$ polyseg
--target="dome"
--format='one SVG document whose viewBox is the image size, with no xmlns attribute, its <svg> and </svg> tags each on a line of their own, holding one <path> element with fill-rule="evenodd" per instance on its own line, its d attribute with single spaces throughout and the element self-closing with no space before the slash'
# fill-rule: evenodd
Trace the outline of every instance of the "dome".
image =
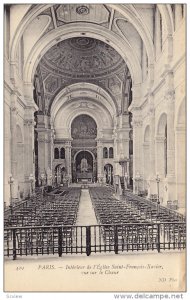
<svg viewBox="0 0 190 300">
<path fill-rule="evenodd" d="M 60 73 L 58 74 L 65 77 L 74 78 L 95 78 L 105 76 L 109 75 L 107 74 L 118 72 L 118 70 L 125 67 L 125 63 L 121 56 L 109 45 L 99 40 L 93 38 L 85 37 L 75 37 L 62 41 L 58 43 L 48 50 L 44 56 L 41 61 L 44 66 L 55 73 Z"/>
</svg>

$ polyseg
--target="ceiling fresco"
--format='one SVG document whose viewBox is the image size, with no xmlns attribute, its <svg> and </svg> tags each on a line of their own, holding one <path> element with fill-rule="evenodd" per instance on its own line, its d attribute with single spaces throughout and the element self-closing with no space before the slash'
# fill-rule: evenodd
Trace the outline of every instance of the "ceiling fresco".
<svg viewBox="0 0 190 300">
<path fill-rule="evenodd" d="M 33 84 L 39 89 L 36 95 L 41 95 L 40 100 L 44 102 L 41 105 L 37 103 L 41 111 L 48 113 L 50 112 L 51 105 L 56 95 L 64 88 L 72 84 L 79 82 L 86 82 L 95 84 L 107 91 L 115 100 L 117 104 L 117 109 L 121 110 L 121 103 L 123 83 L 126 77 L 126 73 L 128 69 L 122 57 L 109 45 L 99 40 L 88 37 L 75 37 L 57 43 L 57 44 L 50 48 L 41 59 L 36 70 L 36 74 L 35 79 L 38 83 Z"/>
<path fill-rule="evenodd" d="M 62 41 L 57 44 L 47 51 L 47 52 L 42 59 L 41 63 L 47 68 L 53 72 L 66 77 L 73 78 L 85 78 L 85 79 L 101 77 L 109 75 L 110 73 L 114 73 L 118 71 L 118 69 L 124 69 L 125 63 L 119 54 L 111 47 L 103 42 L 99 40 L 87 37 L 77 37 Z"/>
</svg>

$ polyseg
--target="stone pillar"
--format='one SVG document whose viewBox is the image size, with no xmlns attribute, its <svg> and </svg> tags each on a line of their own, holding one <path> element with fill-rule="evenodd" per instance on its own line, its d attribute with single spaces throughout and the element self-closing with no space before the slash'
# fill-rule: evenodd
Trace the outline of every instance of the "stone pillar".
<svg viewBox="0 0 190 300">
<path fill-rule="evenodd" d="M 14 179 L 14 181 L 11 186 L 11 193 L 12 201 L 15 202 L 18 198 L 18 187 L 17 168 L 17 134 L 16 130 L 17 116 L 17 111 L 16 104 L 17 98 L 15 94 L 13 94 L 12 97 L 11 101 L 10 118 L 10 122 L 11 140 L 11 172 L 12 176 Z"/>
<path fill-rule="evenodd" d="M 69 182 L 71 182 L 72 177 L 71 162 L 71 139 L 70 141 L 69 139 L 65 141 L 65 156 L 66 166 L 67 174 Z"/>
<path fill-rule="evenodd" d="M 149 113 L 150 131 L 150 167 L 149 171 L 150 171 L 149 175 L 149 179 L 147 184 L 148 186 L 148 199 L 150 195 L 151 194 L 155 194 L 157 193 L 156 188 L 156 180 L 155 182 L 156 177 L 155 154 L 155 145 L 156 147 L 155 138 L 155 116 L 154 101 L 153 96 L 151 93 L 149 96 L 149 107 L 150 105 Z"/>
<path fill-rule="evenodd" d="M 152 193 L 157 194 L 156 178 L 156 174 L 159 174 L 160 181 L 159 186 L 160 196 L 161 198 L 165 198 L 166 197 L 165 193 L 167 192 L 167 189 L 165 185 L 165 170 L 164 151 L 165 151 L 164 148 L 165 137 L 163 136 L 158 135 L 155 137 L 156 149 L 156 173 L 154 177 L 152 179 L 152 186 L 154 183 L 154 190 L 152 190 Z"/>
<path fill-rule="evenodd" d="M 181 208 L 185 209 L 186 197 L 186 147 L 185 143 L 186 139 L 186 133 L 185 128 L 183 125 L 177 127 L 175 132 L 176 136 L 176 184 L 176 200 L 178 200 L 178 206 Z"/>
<path fill-rule="evenodd" d="M 148 142 L 144 142 L 143 145 L 143 174 L 143 190 L 148 189 L 148 184 L 150 173 L 150 143 Z"/>
<path fill-rule="evenodd" d="M 47 175 L 47 169 L 52 170 L 52 138 L 53 140 L 52 130 L 50 127 L 50 117 L 45 115 L 41 114 L 37 115 L 37 126 L 36 130 L 38 133 L 38 166 L 39 170 L 38 174 L 39 178 L 38 177 L 39 184 L 40 186 L 41 180 L 41 174 L 43 174 Z"/>
<path fill-rule="evenodd" d="M 25 171 L 25 195 L 30 194 L 30 192 L 31 184 L 29 178 L 31 173 L 34 177 L 35 171 L 34 151 L 34 117 L 33 119 L 32 115 L 30 119 L 25 119 L 24 122 L 24 142 L 25 140 L 24 147 L 24 157 L 25 165 L 24 163 Z M 33 188 L 34 190 L 34 185 Z"/>
<path fill-rule="evenodd" d="M 97 178 L 98 182 L 102 182 L 103 178 L 103 148 L 102 141 L 101 139 L 97 139 Z"/>
<path fill-rule="evenodd" d="M 167 185 L 166 183 L 167 194 L 165 198 L 165 201 L 170 200 L 178 200 L 175 197 L 176 182 L 175 175 L 175 133 L 174 128 L 175 108 L 175 97 L 173 87 L 173 75 L 174 74 L 170 73 L 167 75 L 167 79 L 166 82 L 168 90 L 166 91 L 165 98 L 166 103 L 167 107 Z"/>
<path fill-rule="evenodd" d="M 164 145 L 165 137 L 163 136 L 158 135 L 155 137 L 156 147 L 156 174 L 160 174 L 158 175 L 163 178 L 165 176 L 164 171 Z"/>
<path fill-rule="evenodd" d="M 47 161 L 45 145 L 46 139 L 46 130 L 41 129 L 37 128 L 38 136 L 38 170 L 39 170 L 38 174 L 39 178 L 38 177 L 39 185 L 41 185 L 41 174 L 45 174 L 46 166 L 46 159 Z"/>
<path fill-rule="evenodd" d="M 137 173 L 142 178 L 143 171 L 142 152 L 143 135 L 142 134 L 142 121 L 140 115 L 138 116 L 134 114 L 133 115 L 133 175 L 135 180 L 136 175 Z M 142 181 L 140 181 L 139 184 L 139 190 L 143 189 L 142 188 Z M 133 188 L 135 191 L 135 181 L 134 179 L 133 182 Z"/>
<path fill-rule="evenodd" d="M 174 113 L 175 106 L 174 99 L 174 95 L 172 95 L 168 94 L 166 98 L 167 104 L 167 175 L 170 176 L 174 177 L 175 175 L 175 138 L 174 125 L 174 121 L 175 111 Z"/>
</svg>

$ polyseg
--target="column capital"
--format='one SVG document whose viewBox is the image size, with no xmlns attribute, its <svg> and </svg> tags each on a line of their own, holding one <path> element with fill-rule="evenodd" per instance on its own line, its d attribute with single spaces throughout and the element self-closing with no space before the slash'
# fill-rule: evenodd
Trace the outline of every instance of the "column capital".
<svg viewBox="0 0 190 300">
<path fill-rule="evenodd" d="M 18 110 L 16 106 L 14 105 L 10 107 L 11 112 L 17 114 L 18 114 Z"/>
<path fill-rule="evenodd" d="M 157 143 L 163 143 L 165 141 L 165 137 L 163 136 L 156 136 L 155 139 Z"/>
<path fill-rule="evenodd" d="M 137 119 L 137 120 L 132 121 L 132 124 L 133 128 L 138 128 L 142 127 L 143 123 L 142 121 Z"/>
<path fill-rule="evenodd" d="M 173 90 L 169 91 L 167 91 L 165 92 L 165 96 L 164 97 L 167 102 L 168 103 L 172 102 L 173 103 L 175 99 L 175 91 Z"/>
<path fill-rule="evenodd" d="M 25 120 L 24 121 L 24 126 L 34 126 L 35 125 L 35 121 L 32 119 L 27 119 Z"/>
</svg>

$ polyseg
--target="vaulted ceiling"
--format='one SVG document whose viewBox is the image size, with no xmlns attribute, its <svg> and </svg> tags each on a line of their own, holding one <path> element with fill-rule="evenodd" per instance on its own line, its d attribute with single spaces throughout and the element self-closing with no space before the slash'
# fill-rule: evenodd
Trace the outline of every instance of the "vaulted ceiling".
<svg viewBox="0 0 190 300">
<path fill-rule="evenodd" d="M 121 100 L 124 82 L 127 73 L 129 80 L 130 76 L 127 66 L 121 56 L 109 45 L 97 39 L 86 37 L 75 37 L 59 42 L 48 50 L 39 62 L 36 72 L 35 80 L 39 82 L 37 85 L 40 93 L 44 101 L 45 110 L 49 111 L 53 100 L 58 92 L 69 85 L 79 82 L 87 82 L 95 84 L 100 87 L 104 88 L 107 92 L 117 99 L 119 110 L 121 107 Z"/>
<path fill-rule="evenodd" d="M 38 5 L 34 4 L 25 8 L 25 15 L 18 32 L 13 41 L 12 54 L 17 46 L 16 42 L 20 37 L 20 42 L 23 47 L 23 58 L 24 70 L 23 75 L 27 82 L 34 80 L 35 91 L 34 95 L 40 111 L 49 114 L 53 100 L 61 90 L 73 84 L 80 82 L 84 82 L 94 84 L 103 89 L 112 97 L 117 105 L 116 111 L 120 112 L 125 105 L 122 103 L 124 98 L 129 98 L 132 78 L 137 85 L 143 80 L 142 67 L 144 61 L 148 64 L 152 65 L 154 58 L 154 45 L 155 39 L 154 28 L 154 24 L 156 5 L 152 4 L 122 4 L 118 5 L 106 4 L 52 4 Z M 165 8 L 160 10 L 164 17 L 164 10 Z M 167 21 L 166 17 L 163 21 Z"/>
</svg>

